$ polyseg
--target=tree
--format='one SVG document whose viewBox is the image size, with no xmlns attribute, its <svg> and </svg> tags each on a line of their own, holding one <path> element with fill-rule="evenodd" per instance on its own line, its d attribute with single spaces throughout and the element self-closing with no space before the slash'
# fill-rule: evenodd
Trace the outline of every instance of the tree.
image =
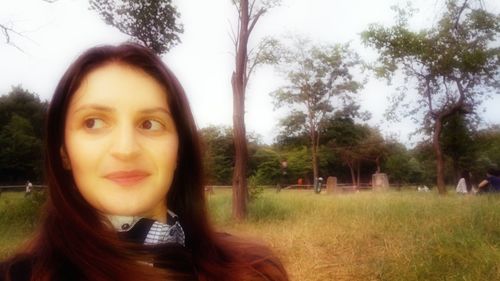
<svg viewBox="0 0 500 281">
<path fill-rule="evenodd" d="M 467 120 L 465 115 L 457 112 L 450 116 L 444 124 L 440 141 L 443 149 L 443 153 L 451 158 L 454 176 L 453 179 L 455 181 L 459 179 L 462 170 L 470 170 L 474 165 L 476 155 L 475 146 L 473 140 L 473 132 L 471 128 L 473 124 L 468 120 Z"/>
<path fill-rule="evenodd" d="M 203 145 L 205 174 L 208 184 L 213 185 L 231 185 L 233 169 L 235 158 L 233 136 L 232 128 L 224 126 L 209 126 L 199 130 Z M 259 144 L 259 138 L 254 133 L 250 132 L 248 135 L 249 145 L 249 174 L 254 174 L 259 168 L 264 160 L 261 156 L 263 151 L 268 149 Z"/>
<path fill-rule="evenodd" d="M 312 169 L 310 161 L 308 155 L 310 155 L 310 151 L 308 150 L 307 146 L 297 146 L 281 153 L 286 157 L 288 166 L 287 171 L 289 179 L 296 179 L 301 178 L 305 179 L 305 183 L 312 183 L 307 180 L 312 174 Z"/>
<path fill-rule="evenodd" d="M 327 119 L 323 130 L 323 140 L 328 148 L 339 157 L 343 164 L 348 167 L 351 177 L 352 186 L 359 186 L 360 169 L 362 158 L 358 151 L 360 147 L 359 146 L 361 142 L 369 133 L 367 127 L 362 126 L 355 123 L 353 117 L 338 113 L 332 118 Z"/>
<path fill-rule="evenodd" d="M 203 141 L 204 161 L 205 172 L 208 184 L 215 185 L 229 185 L 231 182 L 231 177 L 233 170 L 232 168 L 234 164 L 234 147 L 232 134 L 232 130 L 227 127 L 210 126 L 199 130 Z"/>
<path fill-rule="evenodd" d="M 473 141 L 475 148 L 477 157 L 474 163 L 474 167 L 470 169 L 476 177 L 476 179 L 480 179 L 484 177 L 486 171 L 490 168 L 500 168 L 500 126 L 497 125 L 492 127 L 478 131 L 473 137 Z"/>
<path fill-rule="evenodd" d="M 332 104 L 335 104 L 337 110 L 353 106 L 354 101 L 349 94 L 356 93 L 361 89 L 362 83 L 355 80 L 352 73 L 354 67 L 359 64 L 358 56 L 349 50 L 348 45 L 320 46 L 313 46 L 305 40 L 298 40 L 293 49 L 283 50 L 283 64 L 289 85 L 281 88 L 273 93 L 276 107 L 290 106 L 291 112 L 287 117 L 281 120 L 281 128 L 290 136 L 308 135 L 311 152 L 311 161 L 314 179 L 318 178 L 318 149 L 320 142 L 320 134 L 327 118 L 336 110 Z"/>
<path fill-rule="evenodd" d="M 39 139 L 42 139 L 43 128 L 45 112 L 48 106 L 47 101 L 42 101 L 36 94 L 24 89 L 19 85 L 11 88 L 11 91 L 6 95 L 0 96 L 0 126 L 4 126 L 9 123 L 13 115 L 15 114 L 29 121 L 33 129 L 34 136 Z"/>
<path fill-rule="evenodd" d="M 258 2 L 257 0 L 252 0 L 250 4 L 248 0 L 232 0 L 233 4 L 236 8 L 238 13 L 238 28 L 236 32 L 233 32 L 233 40 L 235 48 L 235 68 L 232 74 L 231 82 L 233 93 L 233 127 L 235 150 L 235 162 L 233 176 L 233 202 L 232 213 L 234 218 L 239 219 L 243 219 L 246 215 L 246 208 L 248 197 L 247 178 L 247 168 L 248 156 L 246 134 L 244 118 L 246 88 L 251 75 L 257 65 L 266 61 L 268 57 L 267 46 L 274 44 L 272 40 L 266 40 L 262 42 L 251 60 L 252 52 L 248 50 L 248 44 L 250 36 L 258 20 L 271 8 L 280 2 L 276 0 L 270 0 Z"/>
<path fill-rule="evenodd" d="M 279 182 L 281 174 L 280 167 L 280 161 L 281 159 L 280 154 L 271 148 L 266 146 L 262 146 L 257 148 L 256 152 L 251 156 L 251 160 L 253 158 L 257 165 L 254 173 L 252 176 L 256 184 L 261 185 L 273 185 Z"/>
<path fill-rule="evenodd" d="M 441 195 L 446 193 L 444 177 L 444 160 L 440 140 L 443 124 L 455 113 L 471 114 L 476 112 L 483 98 L 491 93 L 499 93 L 499 70 L 500 60 L 498 44 L 498 35 L 500 31 L 500 16 L 489 13 L 481 6 L 475 7 L 467 0 L 448 0 L 446 4 L 446 8 L 435 27 L 418 31 L 411 31 L 408 25 L 408 18 L 413 12 L 409 9 L 396 9 L 399 13 L 396 24 L 392 27 L 387 28 L 373 24 L 361 35 L 365 44 L 376 48 L 379 52 L 378 65 L 375 69 L 378 75 L 389 78 L 400 68 L 405 78 L 405 85 L 413 81 L 418 94 L 417 103 L 407 104 L 414 107 L 409 110 L 405 105 L 406 116 L 413 116 L 416 120 L 420 119 L 421 129 L 431 135 L 436 162 L 437 187 Z M 404 85 L 401 92 L 394 99 L 391 114 L 396 115 L 396 110 L 408 96 Z"/>
<path fill-rule="evenodd" d="M 33 128 L 28 120 L 14 113 L 9 122 L 1 128 L 0 135 L 0 143 L 2 147 L 0 154 L 0 173 L 1 181 L 7 183 L 23 183 L 28 179 L 32 179 L 40 180 L 41 156 L 41 140 L 35 137 Z"/>
<path fill-rule="evenodd" d="M 336 148 L 343 155 L 348 154 L 342 158 L 345 158 L 350 168 L 354 186 L 360 186 L 361 182 L 361 167 L 371 163 L 372 167 L 370 174 L 381 172 L 381 162 L 384 157 L 386 157 L 386 152 L 385 141 L 378 130 L 367 126 L 358 126 L 360 127 L 362 134 L 359 135 L 362 137 L 355 142 L 346 147 Z M 374 164 L 375 168 L 373 168 Z"/>
<path fill-rule="evenodd" d="M 183 27 L 179 22 L 179 14 L 176 9 L 171 0 L 162 0 L 158 1 L 146 0 L 90 0 L 91 9 L 97 11 L 101 17 L 106 23 L 115 27 L 121 32 L 132 37 L 151 49 L 158 54 L 163 54 L 167 52 L 180 41 L 178 34 L 183 33 Z"/>
<path fill-rule="evenodd" d="M 428 181 L 424 179 L 423 169 L 420 161 L 412 155 L 412 152 L 407 150 L 402 144 L 396 142 L 392 142 L 387 145 L 387 157 L 383 164 L 384 168 L 388 173 L 390 182 L 395 182 L 400 186 L 403 184 L 407 184 L 412 183 L 420 185 L 428 185 Z"/>
<path fill-rule="evenodd" d="M 362 167 L 367 168 L 369 163 L 372 167 L 371 173 L 380 171 L 381 162 L 386 155 L 386 151 L 385 142 L 378 129 L 369 127 L 370 126 L 355 123 L 354 118 L 357 113 L 354 116 L 345 112 L 337 112 L 334 117 L 327 120 L 323 133 L 323 143 L 341 159 L 343 164 L 349 168 L 352 184 L 354 186 L 360 186 L 361 178 L 361 173 Z"/>
<path fill-rule="evenodd" d="M 319 134 L 321 135 L 318 150 L 318 166 L 319 174 L 325 176 L 333 175 L 343 182 L 350 180 L 354 186 L 358 186 L 362 179 L 370 179 L 374 171 L 381 171 L 380 167 L 388 155 L 387 144 L 377 128 L 373 128 L 363 124 L 355 123 L 359 119 L 364 120 L 368 117 L 366 112 L 359 112 L 359 106 L 350 106 L 336 112 L 331 116 L 326 119 Z M 277 145 L 281 151 L 289 160 L 289 175 L 295 178 L 312 176 L 311 162 L 306 160 L 305 158 L 300 161 L 300 166 L 303 172 L 295 174 L 291 166 L 296 165 L 297 157 L 294 157 L 291 161 L 289 155 L 300 148 L 304 148 L 308 146 L 308 133 L 304 130 L 288 130 L 296 127 L 291 120 L 285 120 L 291 122 L 290 126 L 283 128 L 277 136 Z M 311 156 L 310 149 L 303 152 Z"/>
<path fill-rule="evenodd" d="M 42 148 L 41 144 L 43 124 L 43 117 L 47 106 L 47 102 L 39 100 L 38 96 L 18 86 L 13 88 L 9 94 L 0 97 L 0 147 L 3 147 L 0 151 L 0 182 L 9 184 L 16 183 L 23 183 L 29 178 L 33 180 L 41 180 L 42 172 Z"/>
</svg>

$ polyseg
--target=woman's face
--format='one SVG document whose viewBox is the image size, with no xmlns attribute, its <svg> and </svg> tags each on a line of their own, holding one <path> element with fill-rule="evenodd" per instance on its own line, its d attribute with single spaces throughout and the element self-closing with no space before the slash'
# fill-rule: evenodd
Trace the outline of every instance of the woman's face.
<svg viewBox="0 0 500 281">
<path fill-rule="evenodd" d="M 168 105 L 166 91 L 156 80 L 141 70 L 121 63 L 110 63 L 98 68 L 87 75 L 71 99 L 66 118 L 64 146 L 61 150 L 66 167 L 71 170 L 78 189 L 88 203 L 103 213 L 110 215 L 143 216 L 165 221 L 167 207 L 165 202 L 166 194 L 171 184 L 176 166 L 178 146 L 178 135 Z"/>
</svg>

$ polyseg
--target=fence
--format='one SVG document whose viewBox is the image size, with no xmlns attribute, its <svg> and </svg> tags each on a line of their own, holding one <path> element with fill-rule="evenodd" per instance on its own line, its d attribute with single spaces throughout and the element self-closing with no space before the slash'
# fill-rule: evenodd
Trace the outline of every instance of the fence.
<svg viewBox="0 0 500 281">
<path fill-rule="evenodd" d="M 26 185 L 7 185 L 5 186 L 0 186 L 0 193 L 6 191 L 24 192 L 26 189 Z M 47 187 L 46 185 L 32 185 L 32 190 L 40 190 Z"/>
</svg>

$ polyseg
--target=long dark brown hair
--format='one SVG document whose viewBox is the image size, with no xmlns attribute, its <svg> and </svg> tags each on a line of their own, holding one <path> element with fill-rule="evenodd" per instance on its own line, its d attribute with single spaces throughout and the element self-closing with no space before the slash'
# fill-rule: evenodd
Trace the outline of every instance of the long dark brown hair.
<svg viewBox="0 0 500 281">
<path fill-rule="evenodd" d="M 80 56 L 68 69 L 58 84 L 50 104 L 46 121 L 45 167 L 48 190 L 48 198 L 45 204 L 39 229 L 26 252 L 32 259 L 32 280 L 51 280 L 69 276 L 76 279 L 95 280 L 150 280 L 168 276 L 176 276 L 176 267 L 168 268 L 170 274 L 137 262 L 137 256 L 128 254 L 124 245 L 104 222 L 103 216 L 84 199 L 76 187 L 71 171 L 64 169 L 60 151 L 64 144 L 64 132 L 66 115 L 71 97 L 79 87 L 83 79 L 93 70 L 113 62 L 122 63 L 143 70 L 157 80 L 166 90 L 170 110 L 177 129 L 179 140 L 178 162 L 173 181 L 166 198 L 168 208 L 178 215 L 186 235 L 186 248 L 188 259 L 193 266 L 197 280 L 288 280 L 286 273 L 280 262 L 267 247 L 245 242 L 229 235 L 215 232 L 208 220 L 204 190 L 203 171 L 198 133 L 184 90 L 174 75 L 164 64 L 159 57 L 148 49 L 136 44 L 126 43 L 118 46 L 103 46 L 92 48 Z"/>
</svg>

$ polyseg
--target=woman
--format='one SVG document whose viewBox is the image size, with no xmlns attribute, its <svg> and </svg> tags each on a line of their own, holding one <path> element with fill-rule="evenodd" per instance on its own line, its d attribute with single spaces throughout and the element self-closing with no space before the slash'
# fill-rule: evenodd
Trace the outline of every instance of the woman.
<svg viewBox="0 0 500 281">
<path fill-rule="evenodd" d="M 470 192 L 472 188 L 471 181 L 470 172 L 469 172 L 465 170 L 463 171 L 462 171 L 460 180 L 459 181 L 456 188 L 456 192 L 460 194 L 466 194 Z"/>
<path fill-rule="evenodd" d="M 159 58 L 146 48 L 133 44 L 124 44 L 116 47 L 107 46 L 90 49 L 73 63 L 59 82 L 49 108 L 46 126 L 46 159 L 45 166 L 49 190 L 43 216 L 38 230 L 26 249 L 0 266 L 0 279 L 11 280 L 279 280 L 289 280 L 280 262 L 266 247 L 244 242 L 226 234 L 216 233 L 208 222 L 203 187 L 201 156 L 196 127 L 183 89 L 175 77 Z"/>
</svg>

